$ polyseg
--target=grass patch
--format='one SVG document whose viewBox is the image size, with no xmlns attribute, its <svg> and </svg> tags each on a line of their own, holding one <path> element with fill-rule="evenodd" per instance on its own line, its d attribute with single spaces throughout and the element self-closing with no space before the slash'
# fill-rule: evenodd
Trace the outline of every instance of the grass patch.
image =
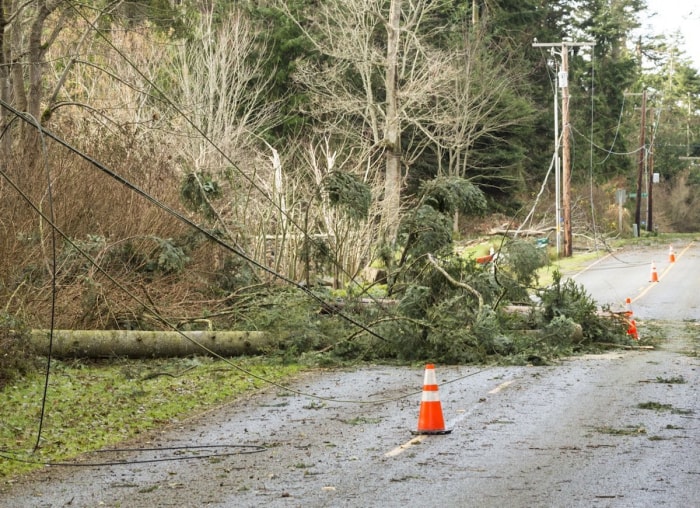
<svg viewBox="0 0 700 508">
<path fill-rule="evenodd" d="M 624 436 L 645 435 L 647 431 L 645 427 L 641 425 L 636 425 L 632 426 L 627 426 L 623 428 L 615 428 L 607 426 L 603 427 L 597 427 L 595 430 L 600 433 L 604 434 L 620 436 Z"/>
<path fill-rule="evenodd" d="M 597 252 L 577 253 L 570 257 L 562 257 L 553 260 L 548 264 L 538 270 L 537 274 L 539 283 L 544 287 L 550 285 L 554 280 L 553 275 L 556 270 L 563 274 L 570 275 L 578 272 L 590 265 L 594 261 L 608 254 L 603 251 Z M 551 254 L 556 258 L 556 250 L 552 251 L 551 246 L 549 251 L 555 254 Z"/>
<path fill-rule="evenodd" d="M 656 382 L 662 384 L 682 384 L 686 383 L 686 380 L 682 377 L 684 376 L 678 376 L 676 377 L 666 378 L 658 377 L 656 378 Z"/>
<path fill-rule="evenodd" d="M 685 415 L 690 415 L 694 414 L 694 411 L 689 409 L 674 408 L 670 411 L 674 414 Z"/>
<path fill-rule="evenodd" d="M 39 422 L 45 378 L 39 373 L 34 373 L 5 387 L 0 393 L 0 478 L 8 477 L 41 467 L 37 464 L 18 462 L 15 458 L 40 463 L 65 461 L 81 454 L 121 442 L 145 432 L 215 407 L 266 384 L 264 380 L 281 381 L 299 372 L 302 367 L 297 364 L 282 365 L 263 358 L 241 358 L 233 362 L 247 372 L 236 369 L 223 361 L 206 358 L 159 360 L 125 360 L 94 362 L 54 362 L 52 366 L 41 440 L 37 451 L 33 453 Z"/>
<path fill-rule="evenodd" d="M 351 425 L 377 424 L 381 422 L 381 418 L 356 417 L 352 419 L 346 420 L 340 420 L 344 423 Z"/>
<path fill-rule="evenodd" d="M 326 403 L 317 401 L 313 401 L 308 404 L 309 405 L 301 406 L 305 409 L 310 409 L 317 410 L 322 409 L 326 407 Z"/>
<path fill-rule="evenodd" d="M 675 408 L 670 404 L 664 404 L 656 402 L 645 402 L 637 405 L 638 408 L 642 409 L 660 411 L 669 411 L 674 414 L 680 414 L 684 415 L 693 414 L 693 410 Z"/>
<path fill-rule="evenodd" d="M 656 402 L 650 402 L 645 402 L 637 404 L 637 408 L 642 409 L 648 410 L 663 411 L 668 411 L 674 408 L 669 404 L 664 404 Z"/>
</svg>

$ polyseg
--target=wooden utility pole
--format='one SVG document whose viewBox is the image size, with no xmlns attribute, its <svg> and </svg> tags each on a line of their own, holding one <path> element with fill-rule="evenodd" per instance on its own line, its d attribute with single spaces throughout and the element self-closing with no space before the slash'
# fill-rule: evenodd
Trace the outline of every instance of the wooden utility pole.
<svg viewBox="0 0 700 508">
<path fill-rule="evenodd" d="M 561 47 L 561 70 L 558 77 L 558 85 L 562 90 L 562 174 L 561 178 L 562 194 L 562 218 L 556 216 L 557 224 L 563 219 L 563 257 L 571 257 L 573 250 L 573 240 L 571 218 L 571 193 L 570 189 L 571 177 L 570 134 L 569 103 L 570 97 L 568 83 L 568 52 L 571 47 L 594 46 L 596 42 L 583 42 L 539 43 L 535 42 L 532 47 Z"/>
<path fill-rule="evenodd" d="M 635 222 L 639 232 L 641 229 L 641 211 L 642 189 L 644 168 L 646 157 L 646 114 L 647 92 L 645 88 L 642 94 L 641 119 L 640 141 L 640 145 L 638 161 L 638 169 L 637 190 L 635 216 Z"/>
<path fill-rule="evenodd" d="M 653 231 L 653 197 L 654 175 L 654 165 L 653 148 L 654 147 L 650 146 L 648 161 L 648 195 L 647 218 L 647 231 Z M 653 144 L 653 139 L 652 137 L 651 145 Z"/>
<path fill-rule="evenodd" d="M 563 235 L 563 256 L 568 257 L 572 256 L 573 248 L 572 244 L 571 207 L 571 197 L 570 193 L 571 173 L 570 140 L 569 102 L 570 98 L 568 83 L 568 47 L 566 43 L 563 43 L 561 56 L 562 66 L 560 81 L 559 85 L 562 89 L 562 175 L 561 179 L 562 193 Z"/>
</svg>

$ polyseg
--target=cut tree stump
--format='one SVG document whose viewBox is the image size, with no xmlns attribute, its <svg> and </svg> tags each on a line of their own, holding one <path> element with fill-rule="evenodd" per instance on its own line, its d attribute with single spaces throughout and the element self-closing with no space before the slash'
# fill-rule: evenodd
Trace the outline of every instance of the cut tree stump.
<svg viewBox="0 0 700 508">
<path fill-rule="evenodd" d="M 189 331 L 180 333 L 173 331 L 96 330 L 54 330 L 53 337 L 52 355 L 58 358 L 108 358 L 117 357 L 140 358 L 156 358 L 219 355 L 225 357 L 262 353 L 276 345 L 269 335 L 263 332 L 251 331 Z M 49 349 L 49 330 L 33 330 L 31 334 L 31 342 L 39 354 L 48 355 Z"/>
</svg>

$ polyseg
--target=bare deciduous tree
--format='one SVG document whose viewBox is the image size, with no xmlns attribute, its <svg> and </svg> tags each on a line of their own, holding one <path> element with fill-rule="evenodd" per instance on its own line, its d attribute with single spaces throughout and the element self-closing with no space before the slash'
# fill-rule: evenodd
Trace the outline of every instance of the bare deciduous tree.
<svg viewBox="0 0 700 508">
<path fill-rule="evenodd" d="M 186 155 L 194 171 L 210 170 L 224 166 L 229 163 L 221 160 L 220 152 L 224 152 L 233 158 L 251 145 L 251 141 L 270 125 L 275 106 L 264 101 L 265 91 L 270 78 L 265 79 L 264 64 L 265 48 L 260 46 L 260 41 L 248 21 L 241 14 L 233 12 L 217 25 L 212 11 L 203 14 L 196 30 L 198 40 L 184 43 L 179 47 L 173 76 L 179 103 L 200 132 L 193 133 L 182 145 L 182 153 Z"/>
<path fill-rule="evenodd" d="M 327 137 L 318 140 L 285 148 L 284 161 L 273 147 L 269 147 L 273 155 L 267 159 L 274 170 L 274 175 L 265 180 L 261 179 L 260 184 L 279 206 L 275 209 L 269 206 L 261 206 L 257 211 L 258 218 L 251 217 L 251 221 L 263 218 L 272 225 L 265 236 L 267 251 L 272 257 L 267 261 L 276 270 L 295 280 L 301 280 L 310 285 L 315 283 L 317 276 L 332 274 L 334 287 L 342 287 L 350 280 L 355 278 L 370 258 L 370 250 L 374 233 L 370 213 L 361 217 L 351 214 L 342 204 L 334 203 L 329 194 L 328 183 L 338 172 L 357 175 L 361 172 L 355 166 L 363 159 L 355 156 L 352 150 L 333 149 Z M 377 182 L 368 182 L 358 176 L 358 180 L 369 188 Z"/>
<path fill-rule="evenodd" d="M 391 0 L 387 27 L 387 49 L 385 81 L 386 107 L 384 138 L 386 153 L 386 162 L 385 179 L 382 214 L 386 239 L 392 244 L 396 236 L 400 219 L 401 169 L 401 136 L 399 90 L 399 53 L 401 21 L 401 0 Z"/>
<path fill-rule="evenodd" d="M 436 15 L 439 2 L 420 0 L 411 2 L 372 0 L 341 0 L 324 3 L 315 13 L 312 27 L 297 23 L 325 58 L 316 62 L 308 60 L 299 63 L 296 79 L 310 92 L 311 100 L 308 112 L 317 119 L 326 131 L 354 146 L 365 146 L 371 155 L 373 170 L 383 173 L 381 231 L 389 242 L 394 240 L 398 223 L 402 177 L 427 148 L 436 152 L 440 166 L 447 159 L 448 168 L 437 167 L 438 172 L 465 177 L 477 158 L 469 156 L 478 141 L 501 142 L 498 136 L 522 120 L 522 112 L 508 104 L 508 95 L 521 78 L 488 45 L 478 27 L 464 28 L 464 45 L 460 48 L 439 48 L 430 40 L 440 34 L 425 29 L 429 22 L 441 26 Z"/>
<path fill-rule="evenodd" d="M 46 67 L 45 55 L 64 27 L 72 8 L 60 0 L 31 0 L 22 2 L 18 0 L 0 0 L 0 98 L 21 112 L 29 114 L 37 121 L 41 118 L 44 83 L 44 75 Z M 4 124 L 11 116 L 4 108 L 0 108 L 0 122 Z M 10 137 L 6 136 L 4 148 L 9 149 L 11 145 Z"/>
<path fill-rule="evenodd" d="M 251 222 L 248 197 L 252 188 L 254 198 L 269 208 L 272 195 L 260 195 L 261 188 L 256 182 L 254 165 L 249 162 L 255 159 L 255 153 L 260 145 L 260 134 L 274 123 L 275 105 L 265 101 L 265 91 L 271 76 L 265 77 L 264 66 L 265 47 L 247 19 L 239 13 L 233 12 L 217 25 L 214 12 L 204 12 L 196 29 L 197 41 L 184 43 L 179 47 L 174 63 L 173 83 L 178 101 L 188 120 L 181 119 L 174 121 L 182 135 L 178 149 L 179 159 L 184 172 L 195 174 L 207 173 L 221 179 L 225 174 L 230 185 L 224 192 L 227 198 L 223 207 L 216 211 L 221 226 L 225 227 L 233 239 L 248 234 L 265 234 L 263 225 L 258 221 Z M 271 177 L 269 165 L 265 164 L 262 170 Z"/>
<path fill-rule="evenodd" d="M 485 169 L 492 174 L 500 168 L 483 167 L 483 156 L 475 146 L 477 142 L 483 145 L 487 141 L 493 144 L 506 143 L 500 137 L 503 132 L 523 123 L 526 110 L 513 98 L 525 77 L 511 61 L 490 47 L 485 36 L 476 28 L 472 33 L 465 34 L 463 47 L 454 53 L 441 69 L 445 73 L 442 86 L 433 89 L 435 99 L 422 116 L 410 121 L 428 137 L 438 153 L 446 153 L 447 157 L 439 157 L 439 173 L 467 178 L 474 169 Z M 446 159 L 448 167 L 443 167 L 442 162 Z"/>
<path fill-rule="evenodd" d="M 410 117 L 415 106 L 427 102 L 437 82 L 441 80 L 441 69 L 436 69 L 436 62 L 445 61 L 427 50 L 420 33 L 422 25 L 437 6 L 428 0 L 419 0 L 402 9 L 402 0 L 392 0 L 388 3 L 381 0 L 340 0 L 321 4 L 314 18 L 313 30 L 306 30 L 304 24 L 299 24 L 320 53 L 329 58 L 321 63 L 306 61 L 300 63 L 296 78 L 310 93 L 312 99 L 308 112 L 321 121 L 326 131 L 343 139 L 353 146 L 365 146 L 372 159 L 373 171 L 380 171 L 383 164 L 382 221 L 381 233 L 389 243 L 394 241 L 398 225 L 402 171 L 413 158 L 411 153 L 403 153 L 401 143 L 402 126 Z M 411 147 L 419 152 L 423 146 Z"/>
</svg>

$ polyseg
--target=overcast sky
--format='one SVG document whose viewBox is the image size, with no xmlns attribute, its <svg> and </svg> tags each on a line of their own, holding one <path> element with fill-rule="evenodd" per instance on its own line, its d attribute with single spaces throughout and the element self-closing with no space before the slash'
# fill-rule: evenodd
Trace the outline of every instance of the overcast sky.
<svg viewBox="0 0 700 508">
<path fill-rule="evenodd" d="M 648 15 L 640 17 L 642 33 L 655 35 L 662 34 L 670 35 L 678 31 L 682 34 L 685 40 L 685 46 L 682 48 L 687 56 L 693 60 L 695 69 L 700 70 L 700 0 L 647 0 L 648 7 L 647 11 Z"/>
</svg>

